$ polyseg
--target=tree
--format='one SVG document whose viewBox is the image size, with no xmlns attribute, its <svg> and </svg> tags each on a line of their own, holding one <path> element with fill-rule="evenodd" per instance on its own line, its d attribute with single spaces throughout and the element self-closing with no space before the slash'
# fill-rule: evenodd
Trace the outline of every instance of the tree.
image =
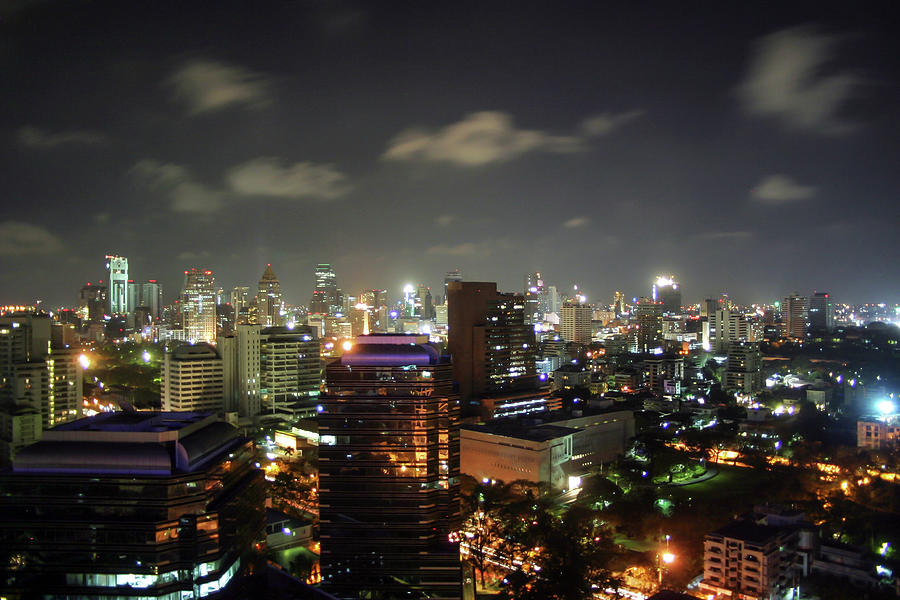
<svg viewBox="0 0 900 600">
<path fill-rule="evenodd" d="M 514 496 L 512 491 L 513 483 L 507 484 L 502 483 L 488 484 L 479 483 L 469 478 L 466 492 L 461 495 L 463 521 L 464 521 L 461 537 L 465 539 L 469 550 L 468 560 L 479 574 L 482 590 L 485 586 L 485 575 L 493 549 L 502 535 L 504 528 L 504 507 L 510 503 Z"/>
</svg>

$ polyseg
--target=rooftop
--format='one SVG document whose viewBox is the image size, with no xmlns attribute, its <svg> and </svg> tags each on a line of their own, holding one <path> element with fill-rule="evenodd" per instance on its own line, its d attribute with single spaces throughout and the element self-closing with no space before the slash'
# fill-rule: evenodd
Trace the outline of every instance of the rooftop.
<svg viewBox="0 0 900 600">
<path fill-rule="evenodd" d="M 499 436 L 535 442 L 544 442 L 577 433 L 577 429 L 552 425 L 542 425 L 534 427 L 521 426 L 513 420 L 479 425 L 463 425 L 461 429 L 480 432 Z"/>
<path fill-rule="evenodd" d="M 747 520 L 740 520 L 727 525 L 713 532 L 712 535 L 717 535 L 752 543 L 763 544 L 774 539 L 784 528 L 763 525 Z"/>
</svg>

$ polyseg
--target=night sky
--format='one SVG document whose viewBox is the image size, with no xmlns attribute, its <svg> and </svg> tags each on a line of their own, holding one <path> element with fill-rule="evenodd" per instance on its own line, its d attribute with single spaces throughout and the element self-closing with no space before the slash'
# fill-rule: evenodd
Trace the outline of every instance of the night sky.
<svg viewBox="0 0 900 600">
<path fill-rule="evenodd" d="M 84 282 L 103 278 L 104 254 L 127 255 L 134 279 L 159 279 L 169 300 L 181 287 L 184 268 L 211 268 L 220 286 L 254 285 L 270 261 L 291 304 L 309 301 L 316 262 L 332 262 L 345 293 L 385 286 L 396 296 L 405 282 L 440 285 L 445 271 L 460 267 L 466 279 L 495 280 L 505 291 L 521 290 L 525 272 L 537 270 L 563 291 L 577 283 L 593 302 L 609 302 L 616 288 L 631 296 L 646 294 L 656 273 L 674 273 L 682 283 L 685 302 L 726 291 L 739 302 L 772 301 L 790 292 L 831 291 L 841 301 L 900 301 L 897 273 L 900 175 L 900 36 L 889 4 L 848 3 L 846 14 L 754 3 L 717 3 L 692 12 L 682 2 L 635 9 L 630 3 L 388 2 L 5 2 L 0 5 L 0 65 L 4 79 L 0 103 L 0 304 L 44 300 L 48 306 L 73 305 Z"/>
</svg>

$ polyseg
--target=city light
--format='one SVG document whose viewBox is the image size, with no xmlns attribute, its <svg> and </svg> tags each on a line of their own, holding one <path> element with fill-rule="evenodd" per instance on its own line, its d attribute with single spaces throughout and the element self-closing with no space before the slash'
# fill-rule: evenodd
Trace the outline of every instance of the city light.
<svg viewBox="0 0 900 600">
<path fill-rule="evenodd" d="M 142 355 L 142 358 L 145 363 L 149 363 L 151 359 L 151 356 L 149 352 L 145 350 Z"/>
<path fill-rule="evenodd" d="M 675 555 L 669 552 L 667 552 L 662 554 L 662 561 L 667 564 L 672 564 L 675 560 Z"/>
<path fill-rule="evenodd" d="M 79 363 L 83 370 L 87 370 L 91 365 L 91 361 L 89 357 L 85 354 L 81 354 L 78 359 Z"/>
<path fill-rule="evenodd" d="M 342 347 L 344 351 L 349 351 L 353 348 L 353 344 L 351 341 L 347 340 L 342 343 Z"/>
<path fill-rule="evenodd" d="M 877 407 L 878 411 L 883 415 L 888 415 L 896 413 L 896 407 L 894 402 L 888 399 L 884 399 L 878 402 Z"/>
</svg>

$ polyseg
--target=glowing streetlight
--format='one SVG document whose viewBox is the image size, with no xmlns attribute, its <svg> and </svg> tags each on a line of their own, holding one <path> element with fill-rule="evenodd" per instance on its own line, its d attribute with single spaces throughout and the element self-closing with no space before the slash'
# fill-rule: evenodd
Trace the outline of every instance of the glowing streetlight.
<svg viewBox="0 0 900 600">
<path fill-rule="evenodd" d="M 151 355 L 150 355 L 149 351 L 145 350 L 142 354 L 142 358 L 145 363 L 149 363 L 151 359 Z"/>
<path fill-rule="evenodd" d="M 87 370 L 91 364 L 90 358 L 85 354 L 81 354 L 78 358 L 79 363 L 83 370 Z"/>
<path fill-rule="evenodd" d="M 343 342 L 342 347 L 344 351 L 349 351 L 352 349 L 353 345 L 354 344 L 350 341 L 348 340 Z"/>
<path fill-rule="evenodd" d="M 877 408 L 882 415 L 886 415 L 893 414 L 896 410 L 894 402 L 888 399 L 885 399 L 878 402 Z"/>
<path fill-rule="evenodd" d="M 675 555 L 669 552 L 667 552 L 662 554 L 662 561 L 667 564 L 671 564 L 673 563 L 675 559 Z"/>
</svg>

